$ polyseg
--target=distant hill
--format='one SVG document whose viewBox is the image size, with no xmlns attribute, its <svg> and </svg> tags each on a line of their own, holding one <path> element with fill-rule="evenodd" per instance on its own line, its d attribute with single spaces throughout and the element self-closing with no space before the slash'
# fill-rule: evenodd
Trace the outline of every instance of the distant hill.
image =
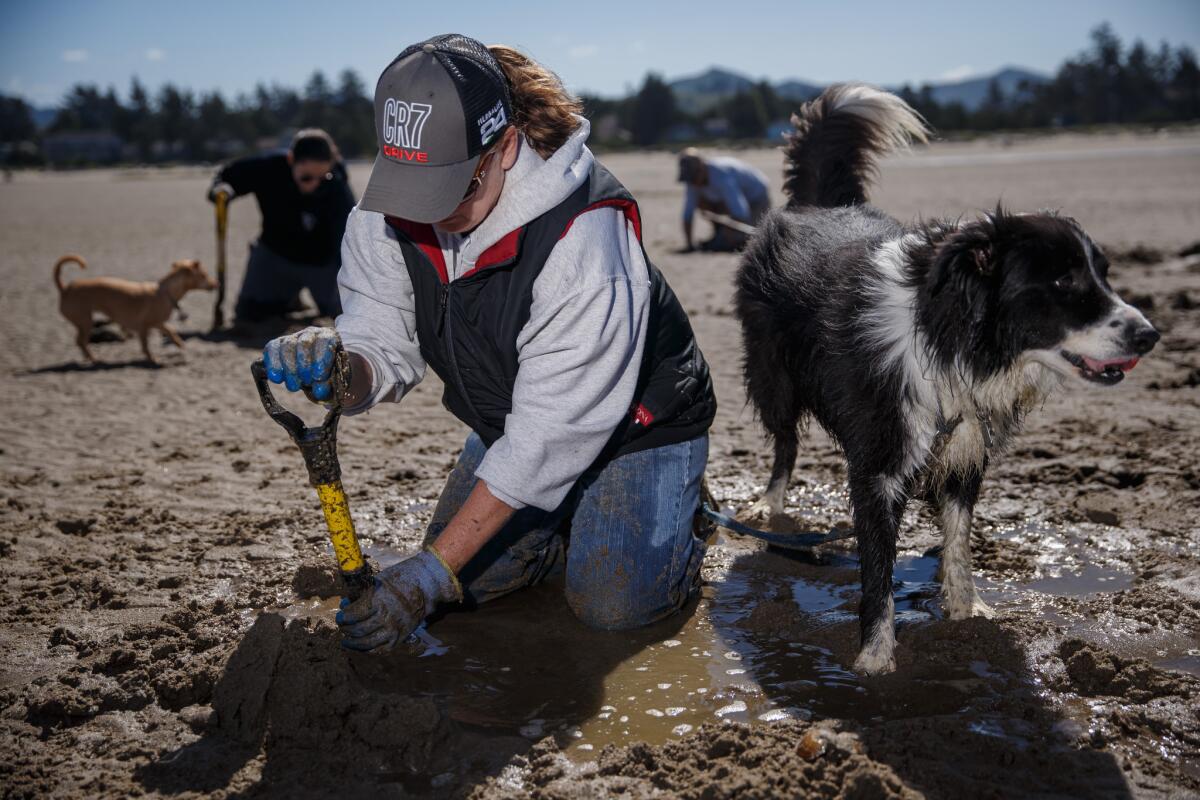
<svg viewBox="0 0 1200 800">
<path fill-rule="evenodd" d="M 668 82 L 675 94 L 677 104 L 683 111 L 693 114 L 708 110 L 726 98 L 751 87 L 756 81 L 750 77 L 728 69 L 714 66 L 697 75 L 681 77 Z M 954 82 L 931 83 L 934 99 L 940 104 L 958 102 L 970 111 L 976 109 L 985 101 L 990 82 L 995 79 L 1007 97 L 1011 97 L 1018 92 L 1022 82 L 1039 83 L 1049 80 L 1045 75 L 1018 67 L 1006 67 L 994 73 Z M 795 79 L 776 82 L 773 87 L 781 97 L 800 102 L 813 98 L 823 89 L 823 85 Z M 888 87 L 895 90 L 898 86 Z"/>
<path fill-rule="evenodd" d="M 820 85 L 796 80 L 788 80 L 774 84 L 774 89 L 779 96 L 784 98 L 802 102 L 813 98 L 820 94 L 824 87 Z"/>
<path fill-rule="evenodd" d="M 694 114 L 707 110 L 725 98 L 746 90 L 755 83 L 752 79 L 738 73 L 714 66 L 699 75 L 683 77 L 669 81 L 669 85 L 674 93 L 677 106 L 687 113 Z"/>
<path fill-rule="evenodd" d="M 933 99 L 938 103 L 943 105 L 953 102 L 961 103 L 967 110 L 975 110 L 985 101 L 991 81 L 996 81 L 1006 97 L 1011 98 L 1019 94 L 1022 82 L 1037 84 L 1046 82 L 1050 79 L 1043 74 L 1017 67 L 1005 67 L 992 74 L 975 77 L 952 83 L 931 83 Z"/>
<path fill-rule="evenodd" d="M 59 110 L 56 108 L 31 108 L 31 114 L 35 126 L 39 131 L 43 130 L 49 126 L 57 115 Z"/>
</svg>

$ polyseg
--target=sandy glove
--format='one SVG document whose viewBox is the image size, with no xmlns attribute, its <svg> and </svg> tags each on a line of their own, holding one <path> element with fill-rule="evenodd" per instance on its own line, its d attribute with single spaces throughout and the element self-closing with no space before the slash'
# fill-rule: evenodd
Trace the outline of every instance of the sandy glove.
<svg viewBox="0 0 1200 800">
<path fill-rule="evenodd" d="M 386 649 L 407 638 L 434 609 L 438 602 L 460 601 L 463 593 L 457 579 L 435 552 L 428 550 L 389 567 L 378 574 L 372 590 L 365 593 L 354 602 L 344 599 L 335 620 L 343 632 L 343 646 L 358 651 Z"/>
<path fill-rule="evenodd" d="M 331 379 L 335 356 L 340 345 L 340 339 L 335 329 L 315 326 L 306 328 L 300 332 L 270 340 L 264 350 L 264 364 L 269 380 L 275 383 L 284 383 L 290 392 L 305 389 L 312 399 L 322 401 L 330 399 L 332 392 Z"/>
<path fill-rule="evenodd" d="M 218 194 L 225 193 L 227 200 L 231 199 L 235 196 L 235 192 L 230 184 L 223 182 L 218 182 L 213 184 L 209 190 L 207 197 L 210 202 L 215 202 Z"/>
</svg>

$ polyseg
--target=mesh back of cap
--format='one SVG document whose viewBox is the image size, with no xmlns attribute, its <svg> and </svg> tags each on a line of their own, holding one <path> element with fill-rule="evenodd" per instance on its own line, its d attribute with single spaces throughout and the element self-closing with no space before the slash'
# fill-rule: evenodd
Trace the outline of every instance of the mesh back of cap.
<svg viewBox="0 0 1200 800">
<path fill-rule="evenodd" d="M 491 98 L 498 92 L 503 96 L 506 105 L 511 105 L 508 85 L 502 69 L 485 45 L 474 39 L 461 34 L 451 33 L 433 37 L 426 41 L 409 46 L 393 61 L 398 61 L 432 43 L 436 49 L 436 56 L 459 86 L 465 105 L 469 94 L 485 93 Z M 472 64 L 477 68 L 473 71 L 469 68 Z M 488 87 L 489 81 L 494 86 Z"/>
</svg>

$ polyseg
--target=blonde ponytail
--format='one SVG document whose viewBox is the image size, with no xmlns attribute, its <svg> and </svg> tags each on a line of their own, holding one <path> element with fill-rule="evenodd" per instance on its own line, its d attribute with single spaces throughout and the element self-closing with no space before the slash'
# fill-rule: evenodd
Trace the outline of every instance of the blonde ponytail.
<svg viewBox="0 0 1200 800">
<path fill-rule="evenodd" d="M 567 91 L 558 76 L 537 62 L 514 49 L 504 45 L 492 45 L 488 49 L 501 67 L 509 84 L 515 126 L 523 133 L 527 141 L 542 158 L 548 158 L 561 147 L 578 127 L 579 123 L 575 116 L 582 113 L 582 103 Z"/>
</svg>

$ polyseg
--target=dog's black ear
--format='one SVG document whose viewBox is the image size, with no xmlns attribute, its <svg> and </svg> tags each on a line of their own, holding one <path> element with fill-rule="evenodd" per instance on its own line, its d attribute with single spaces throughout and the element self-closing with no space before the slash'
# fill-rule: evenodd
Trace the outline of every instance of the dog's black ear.
<svg viewBox="0 0 1200 800">
<path fill-rule="evenodd" d="M 962 224 L 936 248 L 930 271 L 930 284 L 933 295 L 955 285 L 961 287 L 991 276 L 995 272 L 996 256 L 996 227 L 993 217 L 988 217 Z"/>
<path fill-rule="evenodd" d="M 976 270 L 983 275 L 990 275 L 993 271 L 992 267 L 993 249 L 989 241 L 987 244 L 979 247 L 974 247 L 969 250 L 970 257 Z"/>
</svg>

